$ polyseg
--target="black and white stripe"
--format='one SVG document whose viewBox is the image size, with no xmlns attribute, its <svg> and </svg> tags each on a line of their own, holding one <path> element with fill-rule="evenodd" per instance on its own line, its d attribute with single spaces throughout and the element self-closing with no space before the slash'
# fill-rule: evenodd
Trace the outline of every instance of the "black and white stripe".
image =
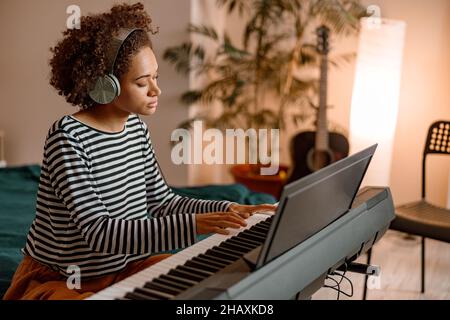
<svg viewBox="0 0 450 320">
<path fill-rule="evenodd" d="M 192 199 L 174 194 L 162 176 L 152 147 L 148 129 L 144 122 L 134 115 L 128 119 L 123 131 L 118 133 L 101 132 L 82 123 L 70 116 L 66 116 L 52 125 L 46 139 L 42 168 L 36 203 L 36 215 L 28 235 L 24 253 L 68 276 L 67 267 L 74 264 L 80 267 L 82 276 L 87 278 L 115 272 L 124 268 L 129 262 L 147 257 L 152 254 L 185 247 L 194 243 L 196 238 L 195 213 L 226 211 L 231 202 Z"/>
</svg>

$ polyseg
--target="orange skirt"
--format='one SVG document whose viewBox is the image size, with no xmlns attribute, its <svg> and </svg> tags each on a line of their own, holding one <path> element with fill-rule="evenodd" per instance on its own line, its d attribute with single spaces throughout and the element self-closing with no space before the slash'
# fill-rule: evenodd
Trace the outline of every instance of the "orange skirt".
<svg viewBox="0 0 450 320">
<path fill-rule="evenodd" d="M 67 299 L 78 300 L 84 299 L 107 287 L 132 275 L 170 256 L 170 254 L 161 254 L 128 264 L 125 269 L 117 273 L 112 274 L 92 279 L 81 280 L 80 289 L 68 289 L 66 282 L 67 278 L 45 265 L 38 262 L 29 256 L 25 256 L 14 275 L 10 286 L 3 298 L 5 300 L 59 300 Z"/>
</svg>

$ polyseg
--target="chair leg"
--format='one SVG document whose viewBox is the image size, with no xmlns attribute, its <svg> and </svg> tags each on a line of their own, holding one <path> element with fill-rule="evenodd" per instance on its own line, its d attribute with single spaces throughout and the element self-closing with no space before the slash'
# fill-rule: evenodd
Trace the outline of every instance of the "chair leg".
<svg viewBox="0 0 450 320">
<path fill-rule="evenodd" d="M 421 293 L 424 293 L 425 291 L 425 237 L 422 237 L 421 246 Z"/>
<path fill-rule="evenodd" d="M 368 275 L 365 275 L 364 286 L 363 296 L 363 300 L 366 300 L 367 296 L 367 287 Z M 372 249 L 371 247 L 367 252 L 367 264 L 370 265 L 371 261 Z"/>
</svg>

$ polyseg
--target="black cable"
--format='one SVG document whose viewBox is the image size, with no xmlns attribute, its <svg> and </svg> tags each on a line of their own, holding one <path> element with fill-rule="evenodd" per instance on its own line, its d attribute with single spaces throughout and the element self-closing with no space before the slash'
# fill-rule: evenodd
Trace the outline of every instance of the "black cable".
<svg viewBox="0 0 450 320">
<path fill-rule="evenodd" d="M 345 267 L 343 272 L 342 273 L 335 271 L 330 274 L 327 275 L 325 280 L 329 279 L 334 281 L 336 285 L 324 285 L 325 288 L 329 288 L 334 290 L 337 291 L 338 295 L 337 296 L 337 300 L 339 300 L 340 296 L 341 293 L 346 296 L 348 297 L 352 297 L 354 293 L 354 290 L 352 281 L 346 276 L 345 275 L 347 271 L 347 263 L 344 263 Z M 341 289 L 341 284 L 344 278 L 350 285 L 350 293 L 347 293 L 342 290 Z M 341 277 L 339 281 L 332 277 L 333 276 L 339 276 Z"/>
<path fill-rule="evenodd" d="M 344 275 L 342 275 L 343 278 L 347 280 L 350 285 L 350 290 L 351 288 L 350 294 L 345 293 L 347 292 L 342 291 L 342 295 L 343 294 L 348 297 L 352 297 L 354 293 L 352 281 L 347 277 Z"/>
<path fill-rule="evenodd" d="M 335 271 L 330 274 L 332 275 L 336 275 L 341 276 L 341 279 L 339 280 L 338 287 L 340 287 L 340 283 L 341 284 L 344 277 L 342 277 L 346 274 L 347 270 L 347 264 L 345 261 L 344 266 L 345 266 L 344 270 L 342 274 L 340 273 Z"/>
<path fill-rule="evenodd" d="M 324 285 L 325 288 L 329 288 L 334 290 L 337 291 L 338 295 L 337 296 L 337 300 L 339 300 L 341 290 L 340 289 L 340 284 L 337 280 L 333 278 L 329 275 L 327 275 L 325 279 L 325 280 L 330 279 L 328 280 L 332 280 L 337 284 L 333 286 L 329 285 Z"/>
</svg>

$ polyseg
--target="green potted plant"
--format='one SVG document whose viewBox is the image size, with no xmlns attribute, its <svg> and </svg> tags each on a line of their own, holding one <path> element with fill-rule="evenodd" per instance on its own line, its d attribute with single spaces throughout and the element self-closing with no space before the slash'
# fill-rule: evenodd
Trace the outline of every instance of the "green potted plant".
<svg viewBox="0 0 450 320">
<path fill-rule="evenodd" d="M 188 31 L 214 41 L 217 49 L 212 54 L 206 54 L 205 42 L 187 42 L 167 49 L 164 54 L 164 59 L 172 63 L 179 72 L 186 74 L 193 72 L 195 76 L 207 76 L 208 81 L 202 88 L 185 92 L 181 96 L 182 101 L 188 105 L 197 104 L 208 106 L 217 102 L 222 106 L 219 115 L 213 116 L 209 109 L 205 108 L 190 119 L 180 124 L 180 128 L 190 128 L 193 121 L 201 119 L 209 127 L 223 129 L 230 128 L 255 129 L 268 128 L 284 130 L 288 121 L 292 121 L 295 126 L 310 120 L 311 110 L 315 111 L 319 86 L 319 79 L 303 78 L 299 72 L 303 69 L 320 68 L 320 55 L 317 51 L 313 35 L 316 27 L 323 24 L 329 27 L 333 35 L 346 35 L 357 32 L 359 25 L 359 18 L 365 15 L 366 9 L 356 0 L 217 0 L 216 4 L 231 14 L 238 9 L 241 18 L 246 20 L 242 33 L 242 44 L 233 43 L 225 31 L 223 38 L 212 26 L 200 25 L 190 25 Z M 287 177 L 287 166 L 280 165 L 280 170 L 274 176 L 260 176 L 259 171 L 260 165 L 259 161 L 254 165 L 245 164 L 232 166 L 231 171 L 236 181 L 244 183 L 252 189 L 278 195 Z M 338 63 L 346 55 L 329 59 L 331 63 Z"/>
</svg>

